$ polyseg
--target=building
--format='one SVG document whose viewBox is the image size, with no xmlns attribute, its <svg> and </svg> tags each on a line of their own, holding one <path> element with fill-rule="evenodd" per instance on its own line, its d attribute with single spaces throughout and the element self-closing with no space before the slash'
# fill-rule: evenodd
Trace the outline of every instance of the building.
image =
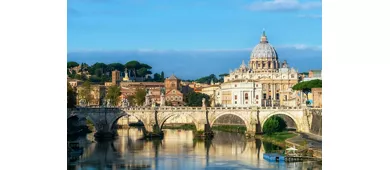
<svg viewBox="0 0 390 170">
<path fill-rule="evenodd" d="M 164 82 L 165 86 L 165 100 L 169 103 L 170 103 L 174 106 L 179 106 L 184 105 L 184 96 L 182 92 L 181 93 L 182 89 L 181 80 L 176 77 L 176 76 L 172 74 L 169 78 L 166 78 Z"/>
<path fill-rule="evenodd" d="M 312 88 L 311 92 L 312 96 L 312 106 L 318 108 L 322 108 L 322 88 Z"/>
<path fill-rule="evenodd" d="M 220 89 L 221 88 L 219 84 L 214 84 L 212 81 L 211 83 L 208 87 L 204 87 L 201 89 L 201 93 L 206 94 L 210 96 L 210 103 L 211 107 L 220 106 L 221 106 L 220 102 L 217 101 L 221 101 Z"/>
<path fill-rule="evenodd" d="M 160 104 L 160 95 L 161 89 L 165 88 L 164 87 L 164 83 L 162 82 L 120 82 L 120 83 L 122 98 L 125 98 L 130 95 L 131 96 L 135 95 L 136 91 L 139 89 L 147 90 L 149 92 L 150 90 L 151 96 L 151 100 L 157 101 L 155 102 L 159 104 Z"/>
<path fill-rule="evenodd" d="M 88 105 L 91 106 L 98 106 L 103 104 L 103 101 L 105 97 L 106 93 L 106 87 L 102 85 L 91 85 L 91 97 L 92 97 L 91 101 L 89 101 Z M 82 96 L 81 96 L 80 92 L 83 88 L 82 86 L 78 86 L 77 89 L 77 98 L 76 96 L 77 105 L 80 105 L 80 100 L 84 97 Z"/>
<path fill-rule="evenodd" d="M 307 77 L 303 78 L 303 81 L 307 81 L 319 79 L 320 80 L 322 80 L 322 74 L 321 70 L 310 70 Z"/>
<path fill-rule="evenodd" d="M 216 104 L 229 107 L 240 106 L 292 106 L 296 105 L 295 100 L 296 96 L 292 90 L 292 86 L 298 83 L 298 73 L 294 68 L 290 68 L 286 61 L 280 63 L 278 54 L 274 47 L 269 43 L 265 32 L 263 32 L 260 42 L 253 49 L 247 66 L 244 61 L 243 61 L 239 68 L 233 71 L 230 71 L 229 75 L 224 77 L 224 82 L 216 92 L 216 98 L 219 99 Z"/>
<path fill-rule="evenodd" d="M 118 85 L 120 81 L 120 71 L 116 70 L 115 70 L 113 71 L 112 72 L 112 85 Z"/>
<path fill-rule="evenodd" d="M 83 83 L 83 81 L 75 79 L 69 79 L 68 82 L 72 88 L 75 88 L 79 86 Z"/>
</svg>

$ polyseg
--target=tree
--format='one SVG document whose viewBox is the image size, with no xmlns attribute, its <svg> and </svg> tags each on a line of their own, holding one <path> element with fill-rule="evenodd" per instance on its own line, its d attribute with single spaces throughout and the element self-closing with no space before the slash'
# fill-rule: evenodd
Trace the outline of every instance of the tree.
<svg viewBox="0 0 390 170">
<path fill-rule="evenodd" d="M 202 106 L 202 99 L 205 98 L 206 102 L 205 100 L 206 106 L 209 106 L 210 104 L 210 97 L 208 95 L 201 93 L 192 92 L 188 93 L 184 98 L 185 103 L 186 101 L 187 106 Z"/>
<path fill-rule="evenodd" d="M 137 71 L 137 75 L 141 77 L 145 77 L 148 73 L 148 72 L 147 68 L 141 67 L 143 68 L 138 69 Z"/>
<path fill-rule="evenodd" d="M 163 76 L 165 76 L 163 70 L 161 73 L 161 82 L 164 82 L 165 81 L 165 77 Z"/>
<path fill-rule="evenodd" d="M 141 65 L 138 61 L 132 60 L 134 61 L 130 61 L 125 64 L 125 67 L 129 69 L 130 71 L 131 69 L 131 75 L 136 76 L 136 70 L 138 70 L 141 66 Z"/>
<path fill-rule="evenodd" d="M 223 83 L 224 81 L 224 77 L 230 74 L 225 73 L 224 74 L 220 74 L 219 77 L 220 77 L 219 82 Z"/>
<path fill-rule="evenodd" d="M 117 104 L 118 106 L 119 102 L 120 98 L 119 98 L 121 94 L 120 90 L 121 90 L 119 86 L 115 85 L 113 85 L 109 87 L 107 93 L 106 99 L 108 100 L 109 99 L 112 104 L 116 106 Z"/>
<path fill-rule="evenodd" d="M 218 82 L 218 80 L 214 74 L 210 74 L 209 76 L 202 77 L 196 80 L 195 81 L 199 83 L 210 83 L 212 79 L 214 82 Z"/>
<path fill-rule="evenodd" d="M 293 90 L 301 90 L 306 96 L 308 99 L 308 93 L 310 93 L 312 88 L 322 88 L 322 80 L 317 79 L 315 80 L 301 82 L 297 84 L 292 87 Z"/>
<path fill-rule="evenodd" d="M 77 93 L 75 91 L 68 82 L 67 85 L 67 108 L 74 108 L 76 105 L 76 97 Z"/>
<path fill-rule="evenodd" d="M 72 61 L 68 62 L 67 63 L 67 68 L 71 68 L 79 66 L 80 65 L 76 62 Z"/>
<path fill-rule="evenodd" d="M 273 134 L 275 132 L 281 132 L 285 130 L 286 130 L 287 125 L 283 119 L 282 118 L 275 115 L 273 117 L 272 115 L 269 119 L 268 118 L 264 124 L 263 131 L 263 132 L 267 134 Z"/>
<path fill-rule="evenodd" d="M 161 75 L 159 73 L 155 73 L 153 77 L 153 79 L 155 82 L 159 82 L 161 79 Z"/>
<path fill-rule="evenodd" d="M 108 67 L 109 71 L 113 71 L 116 70 L 123 72 L 125 70 L 125 66 L 123 64 L 119 63 L 112 63 L 108 65 Z"/>
<path fill-rule="evenodd" d="M 152 69 L 152 67 L 147 64 L 141 63 L 140 66 L 140 68 Z"/>
<path fill-rule="evenodd" d="M 96 63 L 90 67 L 88 71 L 90 72 L 88 73 L 95 75 L 100 78 L 102 78 L 100 77 L 108 71 L 108 66 L 104 63 L 100 63 L 98 62 Z"/>
<path fill-rule="evenodd" d="M 79 94 L 80 99 L 84 99 L 86 100 L 86 104 L 87 103 L 91 102 L 92 98 L 93 98 L 91 93 L 92 89 L 91 85 L 89 81 L 86 81 L 82 84 Z"/>
<path fill-rule="evenodd" d="M 139 88 L 136 90 L 135 97 L 135 103 L 140 106 L 141 105 L 145 102 L 146 90 L 144 89 Z"/>
<path fill-rule="evenodd" d="M 135 97 L 136 96 L 131 95 L 127 95 L 129 96 L 126 96 L 127 101 L 128 99 L 129 105 L 130 106 L 134 106 L 136 104 Z"/>
</svg>

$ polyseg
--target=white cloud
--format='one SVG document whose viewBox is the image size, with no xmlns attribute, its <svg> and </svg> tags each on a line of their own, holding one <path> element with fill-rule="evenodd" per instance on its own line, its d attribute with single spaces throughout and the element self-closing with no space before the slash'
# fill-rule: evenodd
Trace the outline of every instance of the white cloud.
<svg viewBox="0 0 390 170">
<path fill-rule="evenodd" d="M 288 45 L 280 45 L 275 47 L 278 48 L 291 48 L 299 50 L 322 50 L 322 45 L 314 45 L 298 44 L 292 44 Z"/>
<path fill-rule="evenodd" d="M 320 8 L 322 4 L 321 1 L 311 2 L 301 2 L 298 0 L 262 0 L 251 3 L 248 7 L 250 10 L 259 11 L 287 11 L 300 10 L 304 10 L 316 8 Z"/>
<path fill-rule="evenodd" d="M 308 14 L 305 15 L 303 14 L 299 15 L 297 15 L 298 17 L 302 18 L 306 18 L 321 19 L 322 17 L 322 15 Z"/>
</svg>

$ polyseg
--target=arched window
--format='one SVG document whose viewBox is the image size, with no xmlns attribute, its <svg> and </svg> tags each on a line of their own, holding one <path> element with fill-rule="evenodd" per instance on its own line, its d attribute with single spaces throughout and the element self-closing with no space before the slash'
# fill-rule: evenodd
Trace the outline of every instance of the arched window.
<svg viewBox="0 0 390 170">
<path fill-rule="evenodd" d="M 258 99 L 258 95 L 256 95 L 256 99 Z"/>
<path fill-rule="evenodd" d="M 245 93 L 245 100 L 248 100 L 248 93 Z"/>
<path fill-rule="evenodd" d="M 236 94 L 234 98 L 235 98 L 236 101 L 237 99 L 237 95 Z"/>
<path fill-rule="evenodd" d="M 277 93 L 276 96 L 276 100 L 279 100 L 279 93 Z"/>
</svg>

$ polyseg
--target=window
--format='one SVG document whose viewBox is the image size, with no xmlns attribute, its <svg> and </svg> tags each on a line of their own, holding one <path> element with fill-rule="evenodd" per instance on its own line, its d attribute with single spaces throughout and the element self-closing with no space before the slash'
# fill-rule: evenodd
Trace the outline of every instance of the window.
<svg viewBox="0 0 390 170">
<path fill-rule="evenodd" d="M 256 104 L 258 104 L 258 101 L 256 101 Z"/>
<path fill-rule="evenodd" d="M 235 100 L 237 100 L 237 95 L 235 95 Z"/>
<path fill-rule="evenodd" d="M 245 104 L 249 104 L 248 103 L 246 100 Z"/>
<path fill-rule="evenodd" d="M 235 83 L 234 87 L 238 87 L 237 86 Z"/>
<path fill-rule="evenodd" d="M 287 99 L 287 95 L 285 95 L 284 98 L 285 102 Z"/>
<path fill-rule="evenodd" d="M 175 87 L 175 84 L 173 83 L 172 82 L 171 87 Z"/>
<path fill-rule="evenodd" d="M 271 96 L 269 95 L 268 99 L 271 99 Z"/>
<path fill-rule="evenodd" d="M 258 87 L 258 84 L 256 84 L 256 87 Z"/>
<path fill-rule="evenodd" d="M 294 75 L 292 73 L 291 78 L 294 78 Z"/>
<path fill-rule="evenodd" d="M 263 94 L 263 99 L 266 99 L 266 93 Z"/>
<path fill-rule="evenodd" d="M 237 104 L 237 101 L 235 101 L 235 104 Z"/>
<path fill-rule="evenodd" d="M 258 99 L 258 95 L 256 95 L 256 99 Z"/>
<path fill-rule="evenodd" d="M 248 93 L 245 93 L 245 100 L 248 100 Z"/>
<path fill-rule="evenodd" d="M 276 100 L 279 100 L 279 93 L 277 93 L 276 96 Z"/>
</svg>

